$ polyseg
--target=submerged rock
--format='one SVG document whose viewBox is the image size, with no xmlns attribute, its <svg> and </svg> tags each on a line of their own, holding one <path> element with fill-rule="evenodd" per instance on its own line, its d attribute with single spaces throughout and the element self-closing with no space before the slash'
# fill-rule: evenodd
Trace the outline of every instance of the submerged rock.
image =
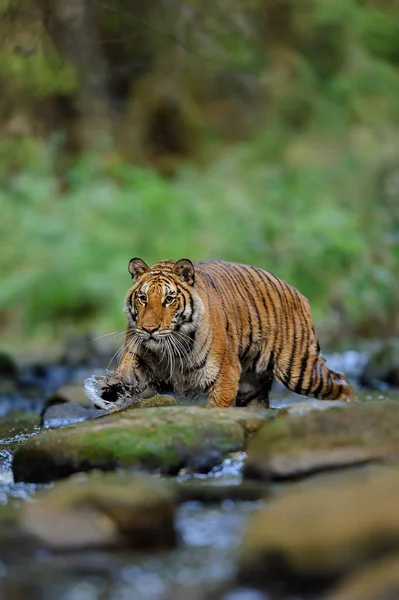
<svg viewBox="0 0 399 600">
<path fill-rule="evenodd" d="M 206 472 L 219 463 L 227 454 L 243 449 L 248 439 L 274 411 L 238 409 L 212 409 L 197 407 L 170 407 L 140 409 L 132 408 L 116 412 L 92 421 L 57 430 L 44 432 L 31 438 L 19 446 L 12 461 L 15 481 L 44 483 L 67 476 L 76 472 L 96 469 L 111 470 L 121 467 L 125 467 L 176 475 L 181 468 L 188 468 L 193 471 Z"/>
<path fill-rule="evenodd" d="M 41 414 L 41 423 L 45 428 L 64 426 L 92 419 L 107 414 L 108 411 L 99 409 L 94 406 L 92 401 L 88 397 L 83 382 L 65 385 L 57 389 L 49 398 Z M 131 408 L 147 408 L 161 406 L 171 406 L 176 404 L 175 398 L 169 396 L 163 396 L 159 395 L 132 403 Z"/>
<path fill-rule="evenodd" d="M 107 414 L 107 411 L 97 409 L 93 407 L 87 408 L 76 402 L 68 402 L 50 406 L 43 411 L 41 418 L 41 425 L 47 428 L 51 428 L 69 425 L 92 419 Z"/>
<path fill-rule="evenodd" d="M 71 424 L 95 418 L 102 415 L 106 414 L 106 411 L 102 411 L 95 408 L 91 402 L 86 396 L 83 383 L 76 383 L 62 386 L 53 393 L 48 400 L 41 414 L 41 425 L 45 427 L 57 427 Z"/>
<path fill-rule="evenodd" d="M 32 501 L 24 504 L 21 511 L 20 522 L 27 533 L 36 537 L 41 545 L 54 549 L 74 549 L 92 547 L 124 546 L 140 549 L 172 547 L 176 541 L 174 522 L 175 496 L 172 486 L 158 478 L 123 474 L 102 474 L 89 477 L 75 476 L 64 482 L 57 483 L 52 489 L 37 493 Z"/>
<path fill-rule="evenodd" d="M 360 381 L 363 386 L 375 389 L 385 389 L 389 386 L 399 387 L 399 339 L 389 340 L 370 357 L 361 374 Z"/>
<path fill-rule="evenodd" d="M 351 478 L 347 476 L 340 480 L 299 486 L 279 497 L 266 508 L 254 513 L 240 550 L 238 579 L 240 583 L 271 589 L 275 586 L 284 587 L 286 591 L 316 590 L 378 558 L 399 549 L 399 512 L 396 507 L 399 494 L 399 472 L 388 469 L 370 475 Z M 345 599 L 355 600 L 358 596 L 344 596 Z M 363 600 L 369 596 L 359 596 Z M 381 596 L 370 596 L 375 599 Z"/>
<path fill-rule="evenodd" d="M 396 600 L 399 596 L 399 553 L 377 562 L 344 580 L 332 593 L 327 595 L 323 600 Z"/>
<path fill-rule="evenodd" d="M 307 414 L 283 414 L 263 428 L 248 446 L 248 457 L 243 474 L 248 478 L 281 479 L 301 477 L 317 472 L 373 462 L 399 458 L 399 403 L 386 401 L 363 404 L 351 404 L 343 408 L 332 408 L 326 411 L 312 411 Z"/>
</svg>

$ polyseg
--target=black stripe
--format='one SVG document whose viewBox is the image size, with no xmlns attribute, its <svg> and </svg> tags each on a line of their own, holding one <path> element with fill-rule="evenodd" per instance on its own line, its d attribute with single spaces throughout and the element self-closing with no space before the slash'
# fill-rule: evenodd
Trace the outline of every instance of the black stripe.
<svg viewBox="0 0 399 600">
<path fill-rule="evenodd" d="M 181 295 L 183 299 L 183 312 L 182 310 L 183 317 L 186 309 L 186 301 L 185 297 L 183 293 L 181 293 Z"/>
<path fill-rule="evenodd" d="M 225 317 L 226 323 L 226 331 L 227 335 L 229 333 L 230 325 L 228 312 L 226 309 L 224 299 L 224 293 L 222 289 L 218 288 L 213 279 L 212 275 L 206 272 L 206 277 L 210 284 L 217 293 L 220 299 L 223 312 Z M 230 335 L 228 339 L 231 339 Z M 220 283 L 218 281 L 219 285 L 220 287 Z"/>
<path fill-rule="evenodd" d="M 314 395 L 317 399 L 320 394 L 323 388 L 324 384 L 323 371 L 322 371 L 320 363 L 318 361 L 317 369 L 318 367 L 318 372 L 320 376 L 320 378 L 319 383 L 317 387 L 313 392 Z"/>
<path fill-rule="evenodd" d="M 202 390 L 206 393 L 210 393 L 209 392 L 216 382 L 219 376 L 220 372 L 219 372 L 216 377 L 211 380 L 207 385 L 203 386 Z"/>
<path fill-rule="evenodd" d="M 251 367 L 253 371 L 256 371 L 256 366 L 258 362 L 262 355 L 262 350 L 259 350 L 255 356 L 252 361 L 252 367 Z"/>
<path fill-rule="evenodd" d="M 309 384 L 304 393 L 305 395 L 309 395 L 312 389 L 313 385 L 314 375 L 316 364 L 318 363 L 319 357 L 320 356 L 316 355 L 312 366 L 310 370 Z"/>
<path fill-rule="evenodd" d="M 253 267 L 257 273 L 264 285 L 262 291 L 266 294 L 268 303 L 267 303 L 262 294 L 263 301 L 270 323 L 269 303 L 274 316 L 273 337 L 273 353 L 277 358 L 279 354 L 277 346 L 278 338 L 278 332 L 280 325 L 279 311 L 271 294 L 270 290 L 270 286 L 274 287 L 273 283 L 269 279 L 266 274 L 266 271 L 255 267 Z"/>
<path fill-rule="evenodd" d="M 288 388 L 291 381 L 292 373 L 292 369 L 297 348 L 297 333 L 295 321 L 295 316 L 294 314 L 292 319 L 293 335 L 293 343 L 291 352 L 289 360 L 286 374 L 284 379 L 284 383 Z M 295 300 L 291 291 L 290 287 L 288 285 L 287 289 L 287 293 L 289 293 L 293 302 L 293 310 L 295 307 Z"/>
<path fill-rule="evenodd" d="M 207 350 L 204 356 L 199 363 L 192 365 L 192 368 L 195 370 L 199 370 L 205 367 L 206 364 L 210 353 L 211 351 L 212 345 L 210 345 L 210 346 Z"/>
<path fill-rule="evenodd" d="M 262 324 L 261 317 L 257 303 L 257 299 L 253 295 L 249 293 L 249 290 L 247 290 L 249 295 L 256 313 L 258 322 L 258 327 L 259 335 L 261 338 L 262 332 Z M 252 274 L 249 269 L 244 265 L 240 266 L 247 274 L 256 292 L 258 287 L 254 279 Z M 237 269 L 239 273 L 244 286 L 244 288 L 247 283 L 239 270 Z"/>
<path fill-rule="evenodd" d="M 243 295 L 232 275 L 231 270 L 229 267 L 230 263 L 225 263 L 222 261 L 216 261 L 220 267 L 225 273 L 227 279 L 232 287 L 240 296 L 243 301 L 244 308 L 246 308 L 246 299 Z M 251 315 L 247 309 L 248 325 L 249 330 L 248 339 L 244 353 L 244 357 L 252 345 L 253 338 L 252 334 L 253 328 Z M 240 359 L 241 360 L 243 359 L 243 355 L 241 355 L 243 348 L 239 349 Z"/>
<path fill-rule="evenodd" d="M 302 358 L 300 370 L 300 375 L 296 385 L 294 389 L 295 392 L 299 394 L 302 392 L 302 387 L 303 381 L 305 374 L 308 360 L 309 356 L 309 350 L 307 345 L 307 347 L 304 355 Z"/>
<path fill-rule="evenodd" d="M 207 346 L 207 345 L 209 342 L 210 339 L 212 344 L 213 338 L 213 336 L 211 335 L 209 336 L 207 336 L 201 346 L 201 347 L 198 352 L 200 354 L 204 351 Z"/>
<path fill-rule="evenodd" d="M 210 284 L 213 289 L 219 294 L 219 290 L 215 283 L 214 282 L 212 276 L 206 271 L 202 271 L 201 273 L 206 281 Z"/>
<path fill-rule="evenodd" d="M 271 284 L 273 288 L 274 287 L 272 283 L 267 276 L 265 271 L 259 268 L 253 267 L 265 285 L 263 289 L 266 293 L 272 309 L 273 311 L 276 325 L 279 326 L 278 312 L 275 304 L 270 294 L 269 287 Z M 269 315 L 269 312 L 266 303 L 265 302 L 265 307 Z"/>
<path fill-rule="evenodd" d="M 333 378 L 333 374 L 330 372 L 329 371 L 328 384 L 327 388 L 325 392 L 323 392 L 322 397 L 323 399 L 328 397 L 332 392 L 333 388 L 333 382 L 334 384 Z"/>
<path fill-rule="evenodd" d="M 193 299 L 191 294 L 189 294 L 190 313 L 188 317 L 185 317 L 185 322 L 188 323 L 192 323 L 193 319 L 194 311 Z"/>
</svg>

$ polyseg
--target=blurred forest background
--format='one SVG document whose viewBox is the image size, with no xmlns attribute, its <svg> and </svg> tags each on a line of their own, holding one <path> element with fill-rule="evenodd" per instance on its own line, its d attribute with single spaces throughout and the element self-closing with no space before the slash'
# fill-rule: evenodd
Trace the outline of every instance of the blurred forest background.
<svg viewBox="0 0 399 600">
<path fill-rule="evenodd" d="M 130 282 L 126 267 L 131 256 L 140 256 L 150 264 L 162 258 L 217 258 L 250 263 L 267 268 L 294 285 L 309 298 L 322 341 L 335 345 L 366 337 L 399 334 L 399 0 L 0 0 L 0 278 L 0 335 L 3 343 L 16 346 L 37 340 L 59 340 L 77 331 L 110 332 L 124 328 L 123 299 Z"/>
</svg>

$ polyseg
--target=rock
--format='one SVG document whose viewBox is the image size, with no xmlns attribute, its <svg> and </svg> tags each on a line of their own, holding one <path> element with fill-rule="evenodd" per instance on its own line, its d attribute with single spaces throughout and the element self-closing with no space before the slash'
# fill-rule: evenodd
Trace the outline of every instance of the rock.
<svg viewBox="0 0 399 600">
<path fill-rule="evenodd" d="M 33 499 L 22 506 L 20 521 L 27 533 L 36 537 L 42 545 L 50 548 L 67 550 L 91 547 L 126 546 L 139 549 L 172 547 L 176 541 L 174 525 L 174 515 L 175 499 L 172 486 L 157 478 L 146 476 L 133 476 L 125 474 L 95 474 L 89 477 L 76 476 L 57 484 L 51 489 L 37 493 Z"/>
<path fill-rule="evenodd" d="M 325 600 L 396 600 L 399 596 L 399 555 L 397 554 L 375 563 L 345 580 L 330 594 L 325 597 Z"/>
<path fill-rule="evenodd" d="M 84 387 L 83 382 L 79 383 L 75 383 L 62 386 L 55 391 L 50 397 L 48 401 L 47 406 L 63 403 L 70 402 L 76 403 L 88 408 L 92 408 L 93 407 L 92 403 L 86 395 Z"/>
<path fill-rule="evenodd" d="M 222 485 L 220 484 L 216 485 L 208 480 L 204 481 L 200 480 L 191 479 L 180 483 L 176 483 L 176 493 L 179 503 L 183 503 L 189 501 L 197 501 L 206 504 L 217 504 L 226 500 L 241 501 L 257 501 L 266 498 L 269 494 L 269 490 L 267 486 L 259 482 L 249 481 L 245 481 L 238 485 Z"/>
<path fill-rule="evenodd" d="M 386 389 L 387 386 L 394 386 L 399 387 L 399 339 L 392 339 L 384 343 L 384 345 L 371 355 L 361 375 L 360 380 L 361 385 L 375 389 Z"/>
<path fill-rule="evenodd" d="M 16 364 L 14 360 L 6 353 L 0 352 L 0 378 L 10 380 L 16 380 L 18 377 L 18 369 Z"/>
<path fill-rule="evenodd" d="M 41 414 L 41 425 L 45 427 L 57 427 L 71 424 L 95 418 L 102 415 L 106 414 L 106 411 L 96 409 L 86 395 L 83 382 L 61 386 L 53 393 L 48 400 Z"/>
<path fill-rule="evenodd" d="M 176 401 L 174 397 L 167 395 L 157 395 L 146 399 L 140 400 L 130 406 L 132 409 L 145 408 L 161 407 L 168 406 L 176 406 Z"/>
<path fill-rule="evenodd" d="M 47 428 L 51 428 L 69 425 L 92 419 L 107 414 L 107 411 L 97 409 L 93 407 L 87 408 L 76 402 L 67 402 L 64 403 L 53 405 L 45 409 L 41 416 L 41 425 Z"/>
<path fill-rule="evenodd" d="M 248 457 L 244 470 L 244 476 L 251 478 L 282 479 L 301 477 L 322 471 L 392 459 L 399 457 L 399 406 L 397 402 L 382 401 L 363 404 L 349 404 L 344 408 L 332 408 L 326 411 L 312 411 L 305 415 L 283 414 L 272 421 L 258 433 L 248 446 Z"/>
<path fill-rule="evenodd" d="M 302 415 L 310 412 L 314 410 L 327 410 L 331 408 L 346 407 L 347 403 L 346 402 L 332 401 L 323 401 L 314 399 L 310 399 L 312 400 L 296 402 L 281 406 L 285 410 L 290 414 L 295 414 Z"/>
<path fill-rule="evenodd" d="M 133 387 L 129 382 L 123 381 L 116 373 L 108 372 L 104 375 L 93 375 L 84 380 L 84 386 L 85 392 L 87 397 L 96 408 L 105 408 L 111 411 L 113 406 L 118 406 L 120 410 L 132 407 L 146 407 L 177 404 L 176 399 L 169 394 L 173 391 L 166 386 L 157 395 L 145 397 L 140 400 L 135 397 Z M 152 400 L 157 397 L 156 403 Z M 163 398 L 168 398 L 168 400 L 160 400 Z M 151 401 L 146 404 L 146 400 Z"/>
<path fill-rule="evenodd" d="M 67 476 L 75 472 L 96 469 L 111 470 L 121 467 L 126 467 L 175 475 L 182 468 L 188 468 L 195 471 L 206 472 L 219 463 L 229 453 L 243 449 L 247 440 L 255 430 L 260 428 L 271 411 L 252 411 L 245 409 L 211 409 L 199 407 L 170 407 L 140 409 L 131 408 L 101 417 L 92 422 L 82 423 L 58 430 L 44 432 L 31 438 L 19 446 L 12 461 L 15 481 L 44 483 Z"/>
<path fill-rule="evenodd" d="M 68 425 L 92 419 L 107 414 L 107 411 L 96 408 L 88 397 L 83 382 L 65 385 L 57 389 L 49 398 L 41 414 L 41 425 L 47 428 Z M 169 406 L 177 404 L 175 400 L 172 396 L 155 396 L 144 400 L 138 401 L 131 405 L 134 408 L 146 408 L 160 406 Z"/>
<path fill-rule="evenodd" d="M 361 567 L 366 563 L 399 549 L 399 512 L 397 508 L 397 499 L 399 495 L 399 474 L 397 470 L 384 469 L 371 474 L 311 484 L 299 486 L 279 497 L 265 508 L 254 514 L 243 540 L 238 565 L 238 582 L 271 590 L 275 586 L 283 586 L 285 591 L 300 592 L 321 590 L 327 584 Z"/>
</svg>

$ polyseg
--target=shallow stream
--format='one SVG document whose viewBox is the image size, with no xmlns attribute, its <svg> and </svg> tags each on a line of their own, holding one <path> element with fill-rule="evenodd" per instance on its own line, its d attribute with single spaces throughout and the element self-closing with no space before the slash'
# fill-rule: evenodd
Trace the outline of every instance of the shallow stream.
<svg viewBox="0 0 399 600">
<path fill-rule="evenodd" d="M 264 504 L 260 502 L 235 502 L 226 500 L 217 506 L 206 506 L 196 502 L 186 502 L 177 510 L 177 527 L 180 543 L 176 550 L 142 556 L 131 552 L 97 552 L 52 553 L 27 547 L 19 547 L 17 539 L 12 539 L 12 530 L 0 540 L 0 598 L 6 600 L 213 600 L 271 600 L 276 598 L 250 589 L 236 589 L 232 591 L 217 591 L 234 573 L 234 562 L 249 516 Z M 33 405 L 35 412 L 28 412 L 26 399 L 0 398 L 0 479 L 0 504 L 11 507 L 29 499 L 38 487 L 32 484 L 14 484 L 11 469 L 12 454 L 17 444 L 40 431 L 37 401 Z M 225 461 L 206 476 L 198 476 L 215 485 L 240 483 L 243 455 Z M 87 374 L 81 371 L 70 373 L 57 370 L 40 381 L 44 397 L 54 388 L 68 381 L 81 379 Z M 345 370 L 352 376 L 363 363 L 363 356 L 357 353 L 332 356 L 331 366 Z M 272 405 L 278 407 L 304 400 L 277 388 L 272 394 Z M 399 399 L 399 392 L 361 392 L 361 399 Z M 284 600 L 299 600 L 291 597 Z"/>
</svg>

